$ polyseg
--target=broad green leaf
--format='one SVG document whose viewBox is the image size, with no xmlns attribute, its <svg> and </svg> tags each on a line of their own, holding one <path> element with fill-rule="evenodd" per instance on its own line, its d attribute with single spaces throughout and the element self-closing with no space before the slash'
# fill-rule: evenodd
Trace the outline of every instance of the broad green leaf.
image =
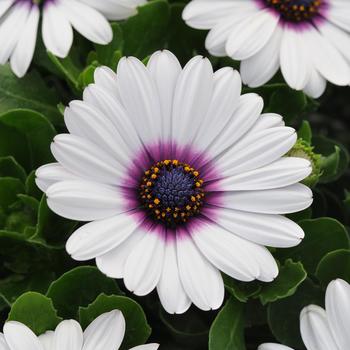
<svg viewBox="0 0 350 350">
<path fill-rule="evenodd" d="M 124 41 L 123 54 L 127 56 L 129 55 L 138 57 L 140 60 L 158 50 L 164 48 L 165 40 L 165 34 L 167 31 L 170 14 L 169 4 L 164 0 L 156 0 L 146 4 L 138 9 L 138 14 L 128 19 L 120 25 L 123 33 Z"/>
<path fill-rule="evenodd" d="M 97 297 L 97 299 L 87 307 L 80 307 L 79 312 L 79 319 L 83 328 L 85 328 L 95 319 L 100 315 L 107 312 L 117 309 L 121 311 L 126 321 L 126 330 L 123 342 L 119 350 L 126 350 L 137 345 L 144 344 L 151 334 L 151 329 L 147 322 L 146 317 L 140 305 L 133 300 L 126 297 L 113 295 L 109 296 L 102 294 Z"/>
<path fill-rule="evenodd" d="M 302 139 L 310 145 L 311 145 L 312 139 L 312 132 L 311 127 L 309 122 L 304 120 L 299 130 L 298 131 L 298 138 L 300 138 Z"/>
<path fill-rule="evenodd" d="M 307 305 L 314 304 L 322 306 L 324 301 L 324 296 L 321 288 L 315 285 L 310 279 L 306 279 L 298 289 L 295 294 L 287 298 L 282 299 L 268 305 L 268 322 L 272 332 L 278 341 L 295 349 L 303 349 L 303 343 L 300 335 L 299 322 L 299 316 L 302 309 Z"/>
<path fill-rule="evenodd" d="M 340 278 L 345 280 L 350 283 L 350 250 L 346 250 L 342 249 L 343 250 L 337 250 L 329 253 L 323 257 L 318 266 L 316 271 L 316 275 L 319 280 L 325 288 L 328 284 L 328 283 L 335 279 Z"/>
<path fill-rule="evenodd" d="M 79 306 L 86 306 L 95 300 L 97 296 L 102 293 L 109 294 L 120 294 L 121 292 L 118 286 L 114 280 L 107 277 L 100 272 L 96 267 L 90 266 L 81 266 L 65 273 L 62 276 L 52 283 L 47 292 L 47 296 L 52 299 L 54 305 L 58 312 L 58 314 L 64 318 L 75 318 L 77 314 Z"/>
<path fill-rule="evenodd" d="M 26 74 L 25 78 L 18 79 L 12 72 L 9 65 L 0 66 L 0 115 L 10 110 L 19 108 L 27 109 L 31 109 L 46 116 L 49 120 L 55 124 L 63 124 L 63 119 L 56 107 L 59 102 L 56 92 L 49 88 L 39 74 L 33 70 Z"/>
<path fill-rule="evenodd" d="M 53 160 L 50 150 L 50 144 L 56 133 L 54 128 L 50 122 L 41 114 L 31 110 L 18 109 L 12 110 L 0 115 L 0 156 L 12 156 L 28 171 L 41 165 L 49 162 Z"/>
<path fill-rule="evenodd" d="M 45 296 L 39 293 L 33 292 L 27 292 L 18 298 L 13 304 L 10 313 L 9 312 L 8 320 L 18 321 L 28 326 L 32 331 L 38 335 L 42 334 L 48 330 L 54 330 L 55 328 L 61 320 L 57 315 L 56 311 L 51 300 Z"/>
<path fill-rule="evenodd" d="M 295 263 L 289 258 L 285 263 L 280 269 L 279 274 L 275 280 L 270 283 L 264 284 L 264 285 L 259 295 L 261 302 L 265 304 L 273 302 L 279 299 L 282 299 L 290 296 L 294 294 L 298 287 L 306 278 L 307 274 L 300 262 Z"/>
<path fill-rule="evenodd" d="M 331 251 L 339 249 L 349 249 L 349 238 L 345 228 L 340 222 L 332 218 L 325 217 L 316 219 L 304 220 L 299 223 L 305 233 L 305 237 L 298 246 L 291 248 L 283 249 L 279 249 L 276 254 L 281 261 L 290 258 L 296 262 L 301 262 L 307 272 L 312 274 L 315 273 L 318 264 L 324 255 Z"/>
<path fill-rule="evenodd" d="M 257 295 L 260 291 L 262 287 L 259 283 L 255 281 L 250 283 L 238 281 L 226 275 L 223 276 L 223 277 L 226 290 L 239 301 L 244 303 L 248 301 L 250 297 Z"/>
<path fill-rule="evenodd" d="M 16 178 L 22 181 L 23 182 L 25 182 L 26 177 L 26 173 L 22 166 L 11 156 L 6 156 L 8 157 L 4 157 L 0 158 L 0 177 L 11 177 Z"/>
<path fill-rule="evenodd" d="M 9 206 L 18 200 L 17 194 L 24 193 L 25 190 L 23 182 L 22 182 L 17 178 L 5 177 L 1 177 L 0 180 L 0 207 L 2 207 L 4 211 L 5 210 L 9 209 Z"/>
<path fill-rule="evenodd" d="M 244 305 L 232 297 L 231 297 L 220 311 L 212 324 L 209 335 L 209 350 L 245 350 L 244 329 Z"/>
</svg>

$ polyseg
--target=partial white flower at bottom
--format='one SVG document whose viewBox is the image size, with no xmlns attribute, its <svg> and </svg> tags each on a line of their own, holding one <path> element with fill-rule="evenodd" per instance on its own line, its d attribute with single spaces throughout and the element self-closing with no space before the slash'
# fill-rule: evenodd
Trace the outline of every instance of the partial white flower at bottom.
<svg viewBox="0 0 350 350">
<path fill-rule="evenodd" d="M 327 287 L 325 305 L 326 303 L 326 310 L 316 305 L 310 305 L 303 309 L 300 315 L 300 329 L 302 338 L 307 350 L 346 350 L 350 349 L 350 285 L 343 280 L 338 279 L 331 282 Z M 294 350 L 283 345 L 267 343 L 260 346 L 257 350 Z"/>
<path fill-rule="evenodd" d="M 251 87 L 255 87 L 263 85 L 271 79 L 280 68 L 285 80 L 289 86 L 297 90 L 303 90 L 312 97 L 319 97 L 325 90 L 327 81 L 340 86 L 350 85 L 350 1 L 346 0 L 191 0 L 183 12 L 183 18 L 189 26 L 199 29 L 211 29 L 206 39 L 206 47 L 214 56 L 229 56 L 236 60 L 241 61 L 240 69 L 243 81 Z"/>
<path fill-rule="evenodd" d="M 19 77 L 24 76 L 27 71 L 32 60 L 35 49 L 40 16 L 42 13 L 42 33 L 43 41 L 48 51 L 61 58 L 66 57 L 73 43 L 73 28 L 89 40 L 98 44 L 108 44 L 112 39 L 113 35 L 111 27 L 107 19 L 124 19 L 136 14 L 137 6 L 144 4 L 147 0 L 26 0 L 0 0 L 0 64 L 4 64 L 9 60 L 13 72 Z"/>
<path fill-rule="evenodd" d="M 0 333 L 0 350 L 63 350 L 67 349 L 72 350 L 118 350 L 123 340 L 125 332 L 125 320 L 120 310 L 115 310 L 108 313 L 103 314 L 98 317 L 88 326 L 84 332 L 78 322 L 74 320 L 65 320 L 60 323 L 54 331 L 49 331 L 37 337 L 27 326 L 19 322 L 13 321 L 6 322 L 3 330 L 3 334 Z M 147 344 L 134 347 L 129 350 L 156 350 L 160 346 L 157 344 Z"/>
<path fill-rule="evenodd" d="M 304 159 L 283 156 L 294 146 L 297 137 L 294 129 L 285 126 L 281 116 L 274 114 L 261 114 L 264 100 L 256 94 L 241 95 L 241 80 L 239 74 L 231 68 L 223 68 L 214 73 L 209 60 L 199 56 L 195 57 L 182 69 L 176 57 L 168 51 L 157 52 L 151 57 L 147 66 L 134 57 L 120 59 L 117 74 L 105 67 L 95 70 L 95 82 L 84 91 L 83 101 L 73 101 L 65 112 L 65 122 L 70 133 L 56 136 L 50 148 L 58 163 L 46 165 L 36 170 L 37 184 L 46 194 L 49 207 L 60 216 L 76 220 L 91 221 L 73 233 L 66 245 L 67 252 L 75 259 L 81 261 L 95 258 L 99 269 L 112 278 L 123 278 L 127 288 L 140 296 L 146 295 L 156 288 L 165 309 L 171 313 L 184 313 L 192 303 L 204 310 L 220 308 L 224 298 L 224 285 L 220 270 L 236 279 L 244 281 L 272 281 L 278 274 L 277 264 L 267 247 L 290 247 L 299 244 L 304 236 L 303 229 L 282 214 L 299 211 L 308 207 L 312 201 L 312 190 L 298 182 L 311 173 L 310 162 Z"/>
</svg>

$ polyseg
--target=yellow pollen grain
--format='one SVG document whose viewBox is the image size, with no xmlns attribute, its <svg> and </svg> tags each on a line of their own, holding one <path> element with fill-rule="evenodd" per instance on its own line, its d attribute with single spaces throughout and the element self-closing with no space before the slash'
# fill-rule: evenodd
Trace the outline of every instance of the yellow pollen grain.
<svg viewBox="0 0 350 350">
<path fill-rule="evenodd" d="M 155 198 L 154 201 L 155 204 L 158 205 L 160 204 L 160 200 L 157 198 Z"/>
</svg>

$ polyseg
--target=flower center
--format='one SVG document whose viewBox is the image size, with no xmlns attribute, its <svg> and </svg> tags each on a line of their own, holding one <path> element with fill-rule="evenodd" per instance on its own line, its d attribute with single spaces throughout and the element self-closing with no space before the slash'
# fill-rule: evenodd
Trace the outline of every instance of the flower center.
<svg viewBox="0 0 350 350">
<path fill-rule="evenodd" d="M 180 224 L 187 222 L 189 218 L 195 216 L 200 212 L 205 194 L 203 188 L 203 182 L 198 171 L 197 171 L 189 165 L 176 160 L 164 160 L 157 163 L 145 172 L 141 182 L 139 194 L 142 207 L 146 210 L 153 219 L 164 224 L 168 227 L 173 228 Z"/>
<path fill-rule="evenodd" d="M 324 0 L 264 0 L 267 6 L 275 9 L 281 16 L 284 20 L 297 23 L 310 20 L 319 14 L 321 8 L 324 3 Z"/>
</svg>

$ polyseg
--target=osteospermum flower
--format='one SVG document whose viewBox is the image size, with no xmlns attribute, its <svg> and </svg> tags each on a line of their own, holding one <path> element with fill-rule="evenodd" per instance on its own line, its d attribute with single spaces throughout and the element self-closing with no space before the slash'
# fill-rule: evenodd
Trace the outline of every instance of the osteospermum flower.
<svg viewBox="0 0 350 350">
<path fill-rule="evenodd" d="M 3 334 L 0 332 L 0 350 L 63 350 L 67 349 L 72 350 L 118 350 L 123 341 L 125 330 L 125 320 L 123 315 L 119 310 L 115 310 L 108 313 L 104 313 L 98 317 L 88 326 L 84 332 L 78 322 L 74 320 L 64 320 L 56 327 L 55 331 L 49 331 L 37 337 L 30 328 L 20 322 L 12 321 L 6 322 L 3 329 Z M 134 347 L 129 350 L 154 350 L 158 349 L 158 344 L 147 344 Z"/>
<path fill-rule="evenodd" d="M 241 71 L 243 82 L 252 87 L 261 86 L 271 79 L 280 67 L 287 83 L 294 89 L 303 90 L 313 97 L 319 97 L 325 90 L 327 80 L 337 85 L 348 85 L 350 81 L 350 2 L 345 0 L 192 0 L 184 10 L 183 17 L 187 24 L 197 29 L 210 29 L 206 42 L 206 46 L 210 53 L 217 56 L 223 56 L 227 55 L 241 62 Z"/>
<path fill-rule="evenodd" d="M 310 175 L 310 162 L 304 159 L 282 157 L 296 142 L 295 130 L 285 126 L 280 116 L 275 114 L 262 114 L 263 99 L 254 93 L 241 96 L 241 82 L 239 74 L 231 68 L 223 68 L 214 73 L 209 60 L 199 56 L 195 57 L 182 69 L 176 57 L 168 51 L 154 53 L 146 67 L 137 59 L 132 57 L 120 59 L 116 74 L 105 66 L 95 71 L 95 83 L 84 90 L 83 101 L 73 101 L 65 112 L 65 122 L 70 133 L 56 136 L 51 150 L 58 163 L 46 165 L 37 170 L 37 184 L 47 195 L 48 204 L 53 211 L 64 217 L 84 221 L 93 221 L 78 229 L 70 238 L 66 246 L 68 253 L 76 260 L 96 259 L 98 268 L 110 277 L 123 278 L 127 288 L 138 295 L 146 295 L 156 287 L 164 308 L 171 313 L 184 313 L 192 302 L 203 310 L 216 309 L 222 304 L 225 287 L 219 270 L 241 281 L 261 280 L 272 281 L 279 272 L 276 263 L 266 246 L 287 247 L 297 245 L 304 236 L 302 229 L 292 221 L 280 215 L 301 210 L 309 206 L 312 201 L 310 188 L 296 182 Z"/>
<path fill-rule="evenodd" d="M 325 305 L 326 303 L 326 310 L 316 305 L 311 305 L 303 309 L 300 315 L 300 329 L 303 341 L 308 350 L 345 350 L 350 349 L 350 285 L 343 280 L 338 279 L 331 282 L 327 287 Z M 291 348 L 278 344 L 267 343 L 260 346 L 258 350 L 292 350 Z"/>
<path fill-rule="evenodd" d="M 124 19 L 135 14 L 137 6 L 143 4 L 147 0 L 29 0 L 0 0 L 0 64 L 5 64 L 9 59 L 13 72 L 20 77 L 24 76 L 32 60 L 35 48 L 40 15 L 42 11 L 42 37 L 47 50 L 62 58 L 67 56 L 73 41 L 73 28 L 89 40 L 98 44 L 108 44 L 112 39 L 112 30 L 107 19 L 115 20 Z"/>
</svg>

